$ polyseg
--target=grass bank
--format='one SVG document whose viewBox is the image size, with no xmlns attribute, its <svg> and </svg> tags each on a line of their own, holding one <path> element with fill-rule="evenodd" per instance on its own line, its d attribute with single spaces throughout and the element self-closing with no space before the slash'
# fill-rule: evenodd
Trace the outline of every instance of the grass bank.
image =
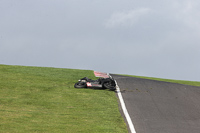
<svg viewBox="0 0 200 133">
<path fill-rule="evenodd" d="M 135 77 L 140 78 L 154 80 L 162 81 L 167 82 L 177 83 L 182 84 L 194 86 L 200 86 L 200 82 L 196 81 L 190 81 L 180 80 L 166 79 L 161 78 L 149 77 L 142 76 L 128 75 L 123 75 L 126 76 Z"/>
<path fill-rule="evenodd" d="M 23 133 L 32 132 L 61 132 L 74 133 L 78 132 L 85 133 L 100 133 L 104 132 L 115 133 L 123 133 L 127 132 L 126 125 L 119 111 L 118 106 L 117 97 L 113 91 L 105 90 L 83 89 L 78 89 L 74 88 L 74 84 L 79 79 L 86 76 L 90 78 L 95 79 L 93 71 L 87 70 L 64 69 L 58 68 L 35 67 L 0 65 L 0 132 L 14 133 L 17 132 Z"/>
</svg>

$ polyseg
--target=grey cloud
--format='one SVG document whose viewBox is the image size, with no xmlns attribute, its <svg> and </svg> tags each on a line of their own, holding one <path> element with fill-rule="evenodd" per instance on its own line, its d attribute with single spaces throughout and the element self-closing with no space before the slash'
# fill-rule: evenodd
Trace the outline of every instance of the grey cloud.
<svg viewBox="0 0 200 133">
<path fill-rule="evenodd" d="M 194 80 L 200 80 L 199 75 L 199 67 L 200 63 L 197 60 L 200 55 L 199 38 L 200 29 L 199 28 L 199 1 L 183 0 L 172 0 L 159 2 L 154 0 L 150 1 L 137 1 L 127 0 L 129 1 L 112 0 L 94 1 L 88 0 L 84 1 L 78 0 L 61 0 L 57 1 L 51 0 L 34 0 L 18 2 L 13 0 L 2 0 L 0 3 L 0 17 L 2 18 L 0 22 L 0 64 L 27 65 L 72 68 L 85 69 L 89 69 L 106 72 L 160 77 L 167 78 Z"/>
<path fill-rule="evenodd" d="M 129 26 L 127 27 L 134 25 L 134 23 L 136 23 L 139 19 L 141 17 L 144 15 L 148 14 L 149 11 L 150 13 L 150 9 L 146 8 L 140 8 L 140 9 L 125 11 L 127 12 L 119 12 L 112 14 L 110 19 L 108 20 L 107 21 L 105 25 L 106 27 L 111 28 L 117 26 Z"/>
</svg>

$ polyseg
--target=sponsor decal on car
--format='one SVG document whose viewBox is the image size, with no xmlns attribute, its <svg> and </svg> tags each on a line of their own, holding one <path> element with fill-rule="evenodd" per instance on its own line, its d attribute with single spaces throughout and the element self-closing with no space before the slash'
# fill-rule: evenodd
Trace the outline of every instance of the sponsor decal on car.
<svg viewBox="0 0 200 133">
<path fill-rule="evenodd" d="M 87 86 L 90 87 L 92 86 L 90 82 L 87 82 Z"/>
</svg>

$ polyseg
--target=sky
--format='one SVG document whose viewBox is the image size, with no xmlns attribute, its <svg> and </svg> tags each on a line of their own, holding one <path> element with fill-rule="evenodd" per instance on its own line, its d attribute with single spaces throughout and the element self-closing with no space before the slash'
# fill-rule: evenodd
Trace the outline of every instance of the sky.
<svg viewBox="0 0 200 133">
<path fill-rule="evenodd" d="M 196 0 L 143 0 L 75 0 L 0 0 L 0 64 L 13 65 L 36 66 L 63 68 L 84 69 L 117 74 L 125 74 L 172 79 L 200 81 L 200 63 L 199 59 L 200 55 L 200 1 Z"/>
</svg>

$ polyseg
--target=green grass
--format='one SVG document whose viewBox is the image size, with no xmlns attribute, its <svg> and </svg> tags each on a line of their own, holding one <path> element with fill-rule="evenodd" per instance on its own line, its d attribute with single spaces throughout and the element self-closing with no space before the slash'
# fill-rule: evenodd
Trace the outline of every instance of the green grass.
<svg viewBox="0 0 200 133">
<path fill-rule="evenodd" d="M 154 80 L 162 81 L 167 82 L 177 83 L 182 84 L 194 86 L 200 86 L 200 82 L 196 81 L 190 81 L 180 80 L 166 79 L 161 78 L 149 77 L 142 76 L 128 75 L 123 75 L 126 76 L 135 77 L 140 78 Z"/>
<path fill-rule="evenodd" d="M 87 70 L 64 69 L 58 68 L 35 67 L 0 65 L 0 133 L 28 133 L 35 132 L 40 133 L 47 132 L 58 133 L 56 132 L 78 133 L 76 132 L 85 133 L 124 133 L 128 132 L 126 125 L 119 111 L 117 98 L 115 92 L 107 90 L 83 89 L 78 89 L 74 88 L 74 84 L 77 80 L 86 76 L 90 78 L 95 79 L 93 71 Z"/>
</svg>

